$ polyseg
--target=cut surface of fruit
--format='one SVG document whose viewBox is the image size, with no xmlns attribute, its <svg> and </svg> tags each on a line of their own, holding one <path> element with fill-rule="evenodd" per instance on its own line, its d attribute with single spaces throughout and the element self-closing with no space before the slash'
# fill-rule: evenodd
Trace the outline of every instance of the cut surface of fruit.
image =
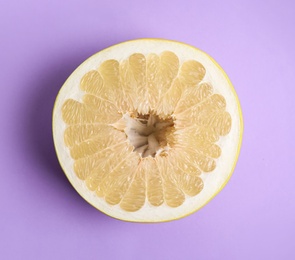
<svg viewBox="0 0 295 260">
<path fill-rule="evenodd" d="M 57 96 L 53 113 L 53 132 L 54 142 L 59 161 L 66 175 L 73 186 L 84 199 L 99 210 L 113 217 L 123 220 L 137 222 L 161 222 L 180 218 L 198 210 L 212 199 L 225 185 L 233 172 L 238 156 L 241 144 L 243 125 L 241 111 L 237 96 L 227 76 L 217 63 L 205 53 L 191 46 L 178 42 L 156 39 L 140 39 L 115 45 L 92 56 L 79 66 L 67 80 Z"/>
</svg>

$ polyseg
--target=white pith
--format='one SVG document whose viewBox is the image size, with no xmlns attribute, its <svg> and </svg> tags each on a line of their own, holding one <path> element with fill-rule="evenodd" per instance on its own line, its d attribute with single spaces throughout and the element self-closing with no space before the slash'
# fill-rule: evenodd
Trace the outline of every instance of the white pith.
<svg viewBox="0 0 295 260">
<path fill-rule="evenodd" d="M 239 151 L 240 140 L 242 131 L 242 124 L 240 116 L 240 109 L 238 101 L 234 91 L 229 81 L 224 73 L 208 55 L 198 49 L 177 42 L 156 40 L 136 40 L 117 45 L 100 52 L 92 56 L 77 68 L 64 84 L 57 97 L 53 113 L 53 133 L 56 150 L 60 163 L 69 180 L 83 198 L 95 207 L 109 215 L 116 218 L 129 221 L 150 222 L 166 221 L 176 219 L 189 214 L 197 210 L 207 203 L 212 197 L 216 195 L 228 180 L 233 171 Z M 214 92 L 220 94 L 225 97 L 227 105 L 226 109 L 230 114 L 232 118 L 232 125 L 230 133 L 224 137 L 221 137 L 217 143 L 222 149 L 222 154 L 216 161 L 217 166 L 214 171 L 200 175 L 204 182 L 204 187 L 200 194 L 194 197 L 187 197 L 184 203 L 180 206 L 176 208 L 172 208 L 164 204 L 158 207 L 151 206 L 148 202 L 139 210 L 135 212 L 127 212 L 121 209 L 119 205 L 113 206 L 107 204 L 103 198 L 99 198 L 96 194 L 88 189 L 83 181 L 78 179 L 73 169 L 74 160 L 71 158 L 70 153 L 64 142 L 64 132 L 67 126 L 62 119 L 61 112 L 61 108 L 65 100 L 70 98 L 81 101 L 84 93 L 79 87 L 81 78 L 89 71 L 98 68 L 100 64 L 109 59 L 115 59 L 121 61 L 127 58 L 132 54 L 137 52 L 146 55 L 150 53 L 154 53 L 159 54 L 164 51 L 172 51 L 179 57 L 180 65 L 187 60 L 195 60 L 201 63 L 205 67 L 206 71 L 204 82 L 209 82 L 213 85 Z M 127 118 L 129 126 L 137 123 L 132 120 Z M 157 145 L 151 137 L 150 139 L 151 145 Z"/>
<path fill-rule="evenodd" d="M 154 114 L 148 115 L 148 119 L 144 120 L 139 120 L 141 119 L 134 118 L 127 114 L 123 116 L 125 123 L 126 121 L 126 126 L 124 130 L 130 143 L 134 146 L 134 151 L 138 152 L 142 157 L 154 156 L 164 150 L 166 150 L 167 146 L 161 147 L 157 138 L 156 134 L 160 132 L 173 125 L 173 123 L 167 122 L 159 122 Z"/>
</svg>

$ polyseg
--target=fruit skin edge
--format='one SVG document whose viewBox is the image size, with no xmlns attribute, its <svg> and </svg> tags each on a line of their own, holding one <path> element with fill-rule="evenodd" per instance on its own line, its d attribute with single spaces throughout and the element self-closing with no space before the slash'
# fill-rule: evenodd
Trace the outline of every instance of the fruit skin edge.
<svg viewBox="0 0 295 260">
<path fill-rule="evenodd" d="M 72 186 L 75 190 L 86 202 L 99 211 L 110 217 L 121 221 L 135 223 L 144 223 L 148 224 L 153 223 L 163 223 L 181 219 L 186 217 L 195 213 L 207 205 L 210 201 L 214 199 L 217 194 L 219 194 L 229 181 L 233 174 L 238 160 L 241 148 L 244 129 L 243 117 L 240 102 L 236 92 L 229 78 L 225 72 L 219 64 L 210 55 L 194 46 L 181 42 L 174 40 L 170 40 L 158 38 L 140 38 L 126 41 L 113 45 L 93 54 L 89 57 L 83 62 L 72 72 L 64 83 L 61 87 L 56 97 L 53 108 L 52 113 L 52 136 L 55 150 L 58 161 L 65 175 Z M 62 165 L 59 157 L 57 151 L 55 143 L 53 136 L 54 128 L 54 113 L 56 106 L 56 102 L 59 96 L 61 90 L 68 80 L 81 65 L 87 62 L 90 58 L 98 53 L 115 47 L 121 44 L 124 44 L 130 42 L 135 42 L 139 40 L 152 41 L 169 42 L 173 42 L 178 44 L 187 46 L 195 49 L 203 53 L 208 56 L 208 57 L 214 64 L 220 70 L 227 81 L 232 92 L 235 97 L 235 100 L 237 104 L 239 117 L 240 121 L 240 129 L 239 142 L 237 148 L 237 150 L 232 168 L 230 173 L 227 178 L 214 195 L 209 198 L 203 205 L 184 215 L 180 215 L 179 217 L 171 219 L 164 220 L 148 221 L 129 220 L 123 219 L 118 218 L 107 213 L 98 208 L 94 205 L 84 198 L 83 194 L 76 189 L 74 185 L 70 180 L 65 171 Z"/>
</svg>

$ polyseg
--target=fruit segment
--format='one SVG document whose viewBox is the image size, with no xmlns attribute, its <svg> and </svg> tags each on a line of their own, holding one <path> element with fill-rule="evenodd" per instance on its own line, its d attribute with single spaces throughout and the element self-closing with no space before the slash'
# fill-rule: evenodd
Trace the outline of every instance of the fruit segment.
<svg viewBox="0 0 295 260">
<path fill-rule="evenodd" d="M 68 99 L 63 105 L 62 110 L 62 115 L 64 122 L 68 124 L 68 125 L 79 124 L 84 124 L 99 123 L 100 121 L 99 115 L 97 114 L 93 111 L 89 109 L 87 109 L 86 105 L 82 104 L 79 102 L 72 99 Z"/>
<path fill-rule="evenodd" d="M 124 143 L 120 143 L 109 147 L 94 154 L 83 158 L 77 159 L 74 164 L 74 170 L 77 175 L 80 179 L 84 180 L 93 172 L 91 171 L 97 172 L 97 170 L 106 170 L 111 169 L 117 165 L 116 162 L 124 159 L 133 151 L 133 147 L 125 141 Z"/>
<path fill-rule="evenodd" d="M 154 206 L 158 206 L 162 205 L 164 201 L 163 188 L 163 182 L 158 168 L 156 162 L 153 158 L 149 157 L 146 157 L 141 163 L 141 169 L 145 172 L 146 176 L 147 184 L 147 195 L 149 203 Z"/>
<path fill-rule="evenodd" d="M 121 105 L 123 97 L 120 94 L 121 90 L 119 84 L 119 62 L 116 60 L 107 60 L 101 64 L 98 70 L 103 80 L 104 84 L 104 89 L 108 91 L 106 93 L 108 99 L 113 101 L 117 106 L 119 109 Z"/>
<path fill-rule="evenodd" d="M 125 134 L 121 132 L 117 131 L 111 127 L 105 127 L 99 134 L 99 135 L 94 138 L 86 140 L 80 143 L 73 146 L 70 151 L 71 155 L 72 158 L 76 160 L 77 159 L 81 158 L 86 157 L 99 152 L 109 147 L 119 143 L 123 143 L 126 139 Z"/>
<path fill-rule="evenodd" d="M 178 146 L 175 146 L 174 149 L 170 150 L 167 157 L 169 161 L 169 164 L 173 166 L 173 171 L 177 171 L 179 170 L 187 173 L 193 175 L 199 175 L 202 173 L 200 169 L 199 168 L 198 164 L 195 164 L 194 161 L 191 161 L 191 157 L 190 155 L 183 152 L 183 146 L 182 148 L 179 144 Z"/>
<path fill-rule="evenodd" d="M 231 117 L 228 112 L 225 111 L 226 104 L 224 98 L 218 94 L 214 94 L 209 97 L 202 102 L 196 104 L 184 110 L 180 113 L 176 115 L 177 118 L 175 123 L 179 127 L 189 127 L 191 126 L 207 128 L 212 128 L 214 132 L 218 135 L 225 135 L 230 132 L 231 124 Z"/>
<path fill-rule="evenodd" d="M 149 112 L 149 105 L 147 100 L 146 99 L 147 94 L 146 81 L 146 59 L 144 55 L 142 54 L 137 53 L 132 55 L 129 58 L 129 73 L 131 74 L 129 80 L 132 82 L 125 82 L 128 84 L 133 85 L 133 89 L 135 90 L 133 94 L 133 98 L 135 106 L 134 106 L 137 112 L 141 114 L 148 114 Z"/>
<path fill-rule="evenodd" d="M 207 156 L 197 151 L 191 151 L 189 149 L 187 153 L 190 153 L 192 162 L 198 165 L 200 170 L 206 173 L 213 171 L 216 167 L 216 163 L 214 159 Z"/>
<path fill-rule="evenodd" d="M 200 177 L 191 175 L 184 172 L 181 172 L 177 177 L 177 181 L 178 185 L 184 192 L 186 194 L 190 196 L 195 196 L 201 192 L 203 188 L 203 184 L 204 185 L 202 180 Z"/>
<path fill-rule="evenodd" d="M 193 87 L 200 83 L 203 79 L 205 75 L 206 71 L 203 65 L 200 63 L 194 60 L 188 60 L 190 61 L 186 61 L 182 64 L 179 75 L 179 78 L 182 84 L 188 86 Z"/>
<path fill-rule="evenodd" d="M 88 139 L 94 138 L 95 137 L 103 131 L 108 126 L 99 124 L 85 124 L 83 125 L 72 125 L 67 127 L 64 133 L 64 138 L 66 146 L 70 148 L 76 144 L 78 144 Z"/>
<path fill-rule="evenodd" d="M 211 96 L 213 91 L 212 86 L 208 83 L 203 83 L 201 84 L 200 84 L 196 87 L 190 87 L 185 88 L 181 97 L 174 110 L 174 114 L 178 114 L 184 112 L 190 108 L 193 107 L 201 102 L 206 100 L 207 98 Z"/>
<path fill-rule="evenodd" d="M 211 132 L 204 132 L 200 129 L 196 128 L 189 128 L 185 129 L 181 129 L 177 131 L 176 131 L 175 135 L 177 136 L 177 142 L 180 147 L 186 147 L 193 150 L 196 150 L 202 154 L 206 156 L 214 158 L 218 158 L 221 154 L 221 150 L 219 146 L 215 144 L 211 141 L 210 140 L 208 136 Z"/>
<path fill-rule="evenodd" d="M 160 92 L 157 79 L 157 76 L 160 64 L 160 59 L 158 55 L 154 54 L 150 54 L 148 55 L 147 56 L 147 71 L 146 75 L 148 95 L 147 98 L 150 108 L 150 110 L 154 110 L 157 105 L 158 101 L 159 93 Z"/>
<path fill-rule="evenodd" d="M 126 111 L 132 111 L 136 109 L 139 113 L 148 113 L 149 107 L 148 101 L 144 98 L 147 94 L 146 81 L 146 60 L 145 56 L 139 53 L 136 53 L 132 55 L 126 60 L 120 63 L 120 84 L 122 88 L 122 93 L 124 96 L 125 101 Z"/>
<path fill-rule="evenodd" d="M 97 190 L 97 194 L 103 195 L 105 199 L 109 204 L 114 205 L 120 203 L 123 198 L 131 188 L 134 183 L 136 177 L 136 173 L 134 170 L 134 168 L 139 161 L 137 156 L 135 154 L 131 154 L 118 163 L 114 168 L 110 170 L 106 176 L 101 182 Z M 112 162 L 115 164 L 117 162 Z"/>
<path fill-rule="evenodd" d="M 174 171 L 169 171 L 170 169 L 168 161 L 166 157 L 158 157 L 157 160 L 157 165 L 163 181 L 164 198 L 167 205 L 171 207 L 177 207 L 181 205 L 182 205 L 185 200 L 185 195 L 182 190 L 178 187 L 177 182 Z"/>
<path fill-rule="evenodd" d="M 166 51 L 162 53 L 161 52 L 160 56 L 153 54 L 148 55 L 147 60 L 147 79 L 148 95 L 148 99 L 150 106 L 150 110 L 156 110 L 157 106 L 161 103 L 163 98 L 171 86 L 178 73 L 179 65 L 179 61 L 177 56 L 172 52 Z"/>
<path fill-rule="evenodd" d="M 136 165 L 139 159 L 138 155 L 134 153 L 131 154 L 127 151 L 116 154 L 113 150 L 123 148 L 125 144 L 120 144 L 119 146 L 114 146 L 110 149 L 106 150 L 98 156 L 92 158 L 93 160 L 80 160 L 85 165 L 89 165 L 90 169 L 88 173 L 85 181 L 88 188 L 93 191 L 96 191 L 96 193 L 99 197 L 103 197 L 108 195 L 113 190 L 108 189 L 108 185 L 112 185 L 113 188 L 116 185 L 120 185 L 124 184 L 124 180 L 129 180 L 129 183 L 132 178 L 133 172 L 133 166 Z M 119 182 L 116 184 L 117 180 Z M 117 191 L 120 192 L 120 189 Z"/>
<path fill-rule="evenodd" d="M 160 101 L 159 101 L 157 106 L 155 110 L 157 114 L 165 118 L 173 114 L 178 103 L 181 97 L 183 90 L 183 88 L 179 80 L 179 79 L 176 78 L 171 85 L 171 86 L 162 96 Z"/>
<path fill-rule="evenodd" d="M 123 210 L 131 212 L 139 210 L 144 204 L 146 199 L 146 176 L 145 172 L 141 170 L 139 165 L 135 171 L 135 176 L 129 188 L 126 192 L 120 204 L 120 206 Z"/>
<path fill-rule="evenodd" d="M 231 117 L 229 113 L 225 111 L 224 111 L 220 113 L 215 113 L 208 117 L 207 121 L 209 126 L 213 127 L 213 128 L 217 135 L 224 136 L 228 134 L 231 128 L 231 124 L 232 122 Z"/>
<path fill-rule="evenodd" d="M 179 66 L 179 62 L 178 57 L 172 52 L 166 51 L 160 54 L 160 58 L 157 76 L 157 82 L 159 90 L 159 93 L 158 102 L 161 101 L 163 96 L 164 96 L 171 86 L 178 73 Z"/>
<path fill-rule="evenodd" d="M 107 89 L 105 87 L 103 80 L 99 72 L 95 70 L 91 70 L 93 71 L 90 71 L 83 76 L 80 83 L 80 88 L 84 91 L 88 93 L 96 96 L 100 98 L 104 98 L 104 99 L 108 100 L 107 91 L 106 93 Z"/>
<path fill-rule="evenodd" d="M 113 123 L 120 119 L 123 115 L 118 112 L 118 110 L 115 105 L 108 101 L 103 100 L 96 97 L 92 95 L 86 94 L 83 98 L 83 102 L 87 107 L 87 108 L 92 110 L 98 115 L 100 119 L 100 123 L 104 123 L 109 124 Z"/>
</svg>

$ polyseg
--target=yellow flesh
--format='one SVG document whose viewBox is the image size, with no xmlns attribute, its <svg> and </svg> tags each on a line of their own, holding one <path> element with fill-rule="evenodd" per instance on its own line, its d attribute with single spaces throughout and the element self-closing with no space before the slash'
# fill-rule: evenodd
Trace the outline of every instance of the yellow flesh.
<svg viewBox="0 0 295 260">
<path fill-rule="evenodd" d="M 178 57 L 173 52 L 165 51 L 159 55 L 153 54 L 145 55 L 136 52 L 125 61 L 107 60 L 96 70 L 88 71 L 81 80 L 80 87 L 85 93 L 81 102 L 71 99 L 65 101 L 62 108 L 62 116 L 64 121 L 68 126 L 64 133 L 64 142 L 70 150 L 71 157 L 75 160 L 74 170 L 78 178 L 85 181 L 87 187 L 105 200 L 109 205 L 119 205 L 123 210 L 131 212 L 139 210 L 146 202 L 155 207 L 165 204 L 171 207 L 178 207 L 184 202 L 187 196 L 195 196 L 203 190 L 203 183 L 200 174 L 213 171 L 217 165 L 215 159 L 221 155 L 221 148 L 215 144 L 221 136 L 227 135 L 231 128 L 231 116 L 226 110 L 226 102 L 222 95 L 214 93 L 213 87 L 207 82 L 202 81 L 206 72 L 203 65 L 191 59 L 180 64 Z M 155 115 L 163 121 L 172 120 L 173 126 L 166 129 L 164 142 L 160 142 L 161 150 L 154 157 L 150 156 L 142 158 L 141 154 L 135 151 L 124 130 L 126 123 L 123 117 L 127 114 L 134 118 L 150 115 Z"/>
</svg>

